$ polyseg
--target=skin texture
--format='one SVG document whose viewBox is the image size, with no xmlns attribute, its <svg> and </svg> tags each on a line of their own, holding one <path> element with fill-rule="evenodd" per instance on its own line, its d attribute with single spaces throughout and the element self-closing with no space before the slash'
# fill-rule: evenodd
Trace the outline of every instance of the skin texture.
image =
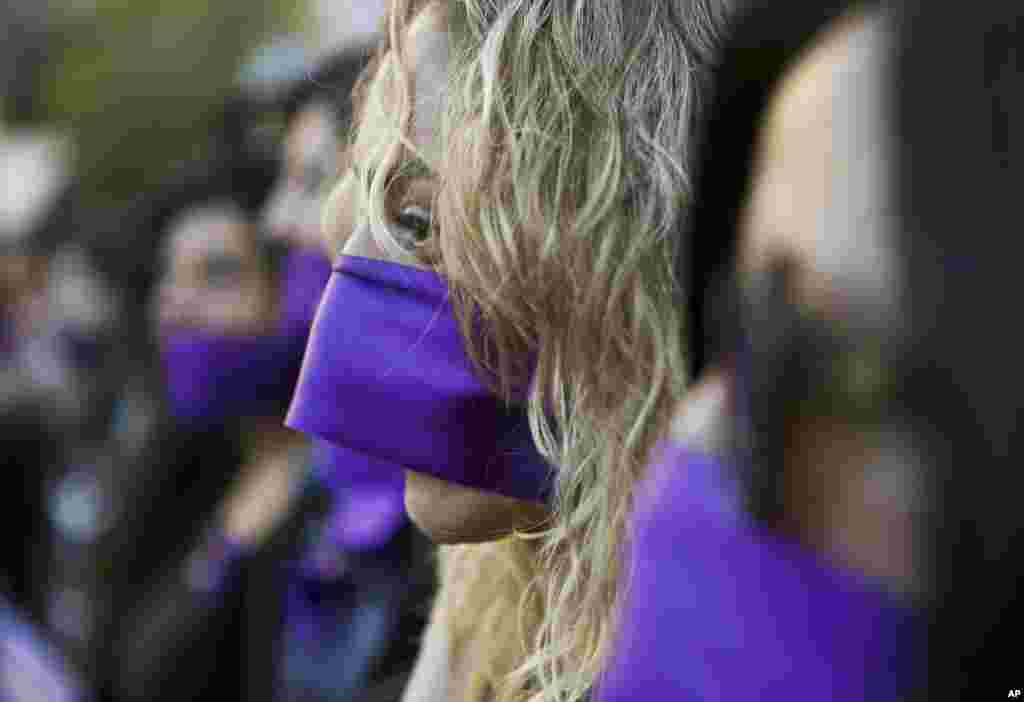
<svg viewBox="0 0 1024 702">
<path fill-rule="evenodd" d="M 161 323 L 233 333 L 258 333 L 265 330 L 273 323 L 276 313 L 274 290 L 270 276 L 260 265 L 251 225 L 230 205 L 217 205 L 186 211 L 171 228 L 163 254 L 165 274 L 159 284 L 156 314 Z"/>
<path fill-rule="evenodd" d="M 887 230 L 892 225 L 888 208 L 889 179 L 884 152 L 888 138 L 883 126 L 881 67 L 886 46 L 884 33 L 862 16 L 851 16 L 839 22 L 788 72 L 767 112 L 756 155 L 752 193 L 741 220 L 740 272 L 752 279 L 784 258 L 796 263 L 797 292 L 805 305 L 835 316 L 844 311 L 836 308 L 839 296 L 856 297 L 859 304 L 887 307 L 896 296 L 895 263 Z"/>
<path fill-rule="evenodd" d="M 497 540 L 515 531 L 526 532 L 535 530 L 545 523 L 550 513 L 545 507 L 531 502 L 489 493 L 445 481 L 413 471 L 406 471 L 405 505 L 410 518 L 436 542 L 444 544 L 475 543 Z"/>
<path fill-rule="evenodd" d="M 48 283 L 47 261 L 41 256 L 12 252 L 0 254 L 0 311 L 9 316 L 23 329 L 30 328 L 38 315 L 31 314 L 38 309 Z"/>
<path fill-rule="evenodd" d="M 337 133 L 337 124 L 328 107 L 321 102 L 314 102 L 299 111 L 287 129 L 283 147 L 284 157 L 283 168 L 266 209 L 265 216 L 271 235 L 289 244 L 309 249 L 322 249 L 327 256 L 334 253 L 325 245 L 321 230 L 320 220 L 329 184 L 335 177 L 341 145 Z"/>
<path fill-rule="evenodd" d="M 389 204 L 394 212 L 430 222 L 430 210 L 438 185 L 436 174 L 441 152 L 440 121 L 448 58 L 447 28 L 441 5 L 436 3 L 425 8 L 406 29 L 405 46 L 412 72 L 416 107 L 411 133 L 412 144 L 431 172 L 403 180 L 397 202 Z M 462 486 L 408 470 L 405 497 L 407 510 L 414 523 L 436 542 L 448 544 L 490 541 L 518 531 L 533 529 L 547 517 L 547 510 L 539 505 Z M 412 257 L 394 258 L 375 240 L 369 224 L 355 225 L 342 250 L 344 254 L 394 261 L 407 265 L 426 267 Z M 369 91 L 386 110 L 397 102 L 396 84 L 389 78 L 391 57 L 385 57 Z M 369 99 L 370 108 L 361 121 L 361 130 L 374 130 L 374 125 L 387 124 L 388 115 L 375 113 L 377 100 Z M 340 206 L 334 221 L 356 222 L 355 214 Z M 364 154 L 357 139 L 350 158 L 357 169 Z M 390 225 L 400 233 L 414 234 L 396 221 Z"/>
<path fill-rule="evenodd" d="M 740 274 L 749 285 L 783 261 L 793 265 L 795 303 L 827 321 L 868 320 L 875 325 L 893 319 L 897 307 L 894 259 L 888 245 L 885 160 L 874 150 L 883 143 L 880 55 L 885 55 L 880 27 L 857 15 L 839 23 L 790 71 L 768 109 L 755 165 L 752 192 L 741 221 Z M 841 416 L 803 416 L 790 420 L 786 436 L 788 530 L 846 566 L 894 584 L 898 588 L 910 587 L 915 575 L 913 477 L 917 458 L 898 427 L 865 425 Z"/>
</svg>

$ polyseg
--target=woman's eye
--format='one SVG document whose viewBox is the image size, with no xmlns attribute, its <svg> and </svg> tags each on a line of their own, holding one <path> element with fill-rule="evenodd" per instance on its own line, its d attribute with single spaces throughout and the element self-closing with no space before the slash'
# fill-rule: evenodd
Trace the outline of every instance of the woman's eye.
<svg viewBox="0 0 1024 702">
<path fill-rule="evenodd" d="M 407 206 L 400 211 L 395 218 L 395 223 L 404 229 L 412 233 L 417 241 L 423 241 L 429 237 L 432 225 L 432 217 L 430 211 L 420 206 Z"/>
<path fill-rule="evenodd" d="M 239 258 L 222 256 L 208 258 L 203 267 L 203 275 L 205 282 L 209 287 L 222 288 L 231 286 L 241 280 L 245 271 L 245 266 Z"/>
</svg>

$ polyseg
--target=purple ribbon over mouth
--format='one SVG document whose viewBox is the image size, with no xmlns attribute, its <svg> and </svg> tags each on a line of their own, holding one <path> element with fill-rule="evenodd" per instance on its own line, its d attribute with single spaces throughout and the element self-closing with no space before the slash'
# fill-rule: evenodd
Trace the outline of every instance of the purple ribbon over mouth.
<svg viewBox="0 0 1024 702">
<path fill-rule="evenodd" d="M 389 262 L 354 256 L 341 256 L 323 294 L 286 425 L 358 453 L 458 484 L 521 499 L 545 501 L 552 486 L 553 471 L 534 446 L 524 409 L 508 407 L 479 381 L 468 356 L 449 300 L 447 283 L 436 273 Z"/>
</svg>

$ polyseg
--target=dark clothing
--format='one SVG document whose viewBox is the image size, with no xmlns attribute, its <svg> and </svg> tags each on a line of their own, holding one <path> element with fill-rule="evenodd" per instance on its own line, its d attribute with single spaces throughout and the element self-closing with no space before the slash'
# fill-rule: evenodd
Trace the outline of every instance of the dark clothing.
<svg viewBox="0 0 1024 702">
<path fill-rule="evenodd" d="M 6 406 L 0 414 L 0 465 L 5 483 L 0 509 L 8 518 L 8 522 L 18 525 L 16 533 L 2 540 L 0 554 L 0 586 L 9 593 L 14 607 L 23 612 L 37 625 L 43 621 L 45 606 L 42 584 L 46 576 L 46 567 L 52 543 L 47 520 L 45 499 L 47 482 L 54 476 L 62 462 L 61 448 L 55 428 L 46 421 L 44 407 L 28 398 L 18 399 L 10 396 L 3 398 Z"/>
<path fill-rule="evenodd" d="M 124 541 L 120 560 L 137 554 L 148 562 L 144 567 L 126 566 L 143 578 L 154 569 L 144 588 L 128 583 L 130 605 L 118 604 L 121 615 L 112 618 L 108 669 L 111 696 L 121 702 L 137 700 L 245 700 L 249 702 L 325 702 L 333 700 L 397 700 L 414 663 L 433 588 L 432 564 L 426 539 L 407 524 L 383 548 L 360 554 L 338 554 L 342 565 L 331 578 L 310 578 L 299 565 L 321 535 L 332 498 L 324 485 L 308 480 L 290 514 L 266 543 L 249 553 L 224 553 L 216 531 L 205 527 L 212 519 L 199 520 L 196 515 L 217 513 L 227 482 L 199 497 L 187 480 L 166 478 L 163 499 L 146 501 L 156 512 L 139 517 L 156 528 L 155 533 L 139 531 L 134 544 Z M 194 455 L 207 474 L 215 463 L 201 452 Z M 180 494 L 169 490 L 171 484 L 184 490 Z"/>
</svg>

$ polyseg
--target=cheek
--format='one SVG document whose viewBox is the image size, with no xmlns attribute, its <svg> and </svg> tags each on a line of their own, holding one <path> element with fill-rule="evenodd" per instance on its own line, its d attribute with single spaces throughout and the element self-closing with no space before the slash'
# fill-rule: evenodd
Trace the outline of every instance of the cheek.
<svg viewBox="0 0 1024 702">
<path fill-rule="evenodd" d="M 276 302 L 269 285 L 254 279 L 231 289 L 210 291 L 205 297 L 202 314 L 204 323 L 212 328 L 243 333 L 252 333 L 264 331 L 271 326 L 276 316 Z"/>
</svg>

